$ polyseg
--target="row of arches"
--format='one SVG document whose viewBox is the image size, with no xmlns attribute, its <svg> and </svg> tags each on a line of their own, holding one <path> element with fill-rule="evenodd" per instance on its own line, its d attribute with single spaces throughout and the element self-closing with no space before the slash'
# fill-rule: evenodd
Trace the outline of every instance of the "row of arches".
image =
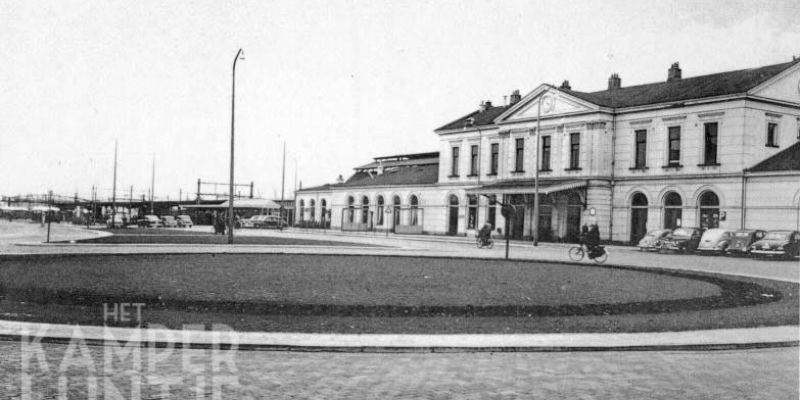
<svg viewBox="0 0 800 400">
<path fill-rule="evenodd" d="M 720 198 L 713 190 L 705 190 L 699 194 L 697 199 L 698 219 L 697 224 L 700 228 L 707 229 L 718 228 L 720 219 Z M 631 242 L 637 242 L 646 234 L 648 214 L 651 206 L 646 195 L 642 191 L 637 191 L 630 196 L 631 222 Z M 661 228 L 672 229 L 682 226 L 692 225 L 683 220 L 683 211 L 686 206 L 684 200 L 677 191 L 668 191 L 663 195 L 661 204 L 662 214 Z"/>
<path fill-rule="evenodd" d="M 298 215 L 298 221 L 301 222 L 305 221 L 306 211 L 308 211 L 308 221 L 316 221 L 316 213 L 317 205 L 315 199 L 309 199 L 307 208 L 304 198 L 298 201 L 298 206 L 299 210 Z M 329 212 L 326 199 L 320 199 L 320 217 L 323 223 L 329 218 Z"/>
<path fill-rule="evenodd" d="M 362 195 L 358 204 L 356 204 L 356 198 L 352 195 L 347 195 L 344 220 L 348 223 L 355 223 L 357 219 L 355 214 L 359 214 L 358 221 L 362 224 L 382 226 L 386 224 L 385 217 L 385 213 L 387 209 L 387 199 L 382 195 L 377 195 L 375 199 L 375 210 L 373 215 L 370 211 L 370 200 L 368 196 Z M 413 193 L 408 199 L 407 207 L 409 210 L 409 225 L 418 225 L 418 211 L 420 204 L 419 197 Z M 393 210 L 393 226 L 401 225 L 401 215 L 399 211 L 403 206 L 401 198 L 398 194 L 391 197 L 391 206 Z"/>
</svg>

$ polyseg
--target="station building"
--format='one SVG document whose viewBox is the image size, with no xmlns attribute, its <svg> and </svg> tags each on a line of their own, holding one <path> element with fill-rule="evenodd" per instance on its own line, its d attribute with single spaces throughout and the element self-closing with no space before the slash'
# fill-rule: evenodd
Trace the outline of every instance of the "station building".
<svg viewBox="0 0 800 400">
<path fill-rule="evenodd" d="M 533 234 L 534 180 L 538 167 L 540 216 L 538 228 L 541 241 L 575 241 L 583 224 L 598 224 L 603 239 L 618 242 L 636 242 L 648 230 L 681 226 L 708 228 L 800 229 L 800 59 L 780 64 L 685 78 L 678 62 L 667 68 L 664 81 L 625 87 L 619 74 L 610 76 L 606 90 L 594 92 L 575 91 L 567 80 L 559 86 L 543 84 L 524 96 L 514 90 L 507 104 L 498 107 L 485 100 L 478 109 L 433 131 L 441 139 L 438 152 L 379 157 L 359 167 L 349 179 L 296 192 L 296 219 L 347 231 L 391 231 L 397 233 L 471 235 L 486 222 L 501 230 L 506 229 L 499 205 L 510 204 L 517 210 L 505 233 L 516 239 L 530 239 Z"/>
</svg>

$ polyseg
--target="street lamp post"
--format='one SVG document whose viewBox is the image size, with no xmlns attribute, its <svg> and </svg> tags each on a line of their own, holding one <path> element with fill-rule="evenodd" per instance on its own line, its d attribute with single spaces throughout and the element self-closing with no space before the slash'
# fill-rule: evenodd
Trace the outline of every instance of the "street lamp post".
<svg viewBox="0 0 800 400">
<path fill-rule="evenodd" d="M 244 60 L 243 50 L 240 48 L 236 54 L 233 62 L 232 73 L 232 81 L 231 126 L 230 160 L 229 202 L 228 213 L 228 244 L 233 244 L 233 239 L 234 217 L 233 213 L 234 207 L 234 143 L 235 110 L 235 77 L 237 61 L 240 59 Z"/>
</svg>

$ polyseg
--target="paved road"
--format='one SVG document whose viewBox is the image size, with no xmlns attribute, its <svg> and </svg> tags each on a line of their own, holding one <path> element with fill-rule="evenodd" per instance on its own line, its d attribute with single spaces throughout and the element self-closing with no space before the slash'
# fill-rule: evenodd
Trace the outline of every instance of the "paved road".
<svg viewBox="0 0 800 400">
<path fill-rule="evenodd" d="M 214 374 L 209 350 L 184 350 L 176 352 L 154 363 L 156 374 L 151 374 L 149 350 L 141 350 L 141 363 L 134 363 L 131 358 L 115 361 L 109 373 L 104 368 L 104 349 L 97 347 L 73 347 L 75 353 L 65 359 L 65 346 L 43 344 L 43 349 L 50 372 L 42 372 L 34 353 L 26 352 L 31 364 L 24 370 L 32 377 L 30 388 L 34 398 L 58 395 L 59 377 L 64 377 L 69 398 L 87 398 L 87 378 L 94 377 L 99 395 L 104 394 L 104 377 L 126 398 L 131 398 L 132 381 L 141 383 L 141 398 L 160 398 L 160 386 L 155 385 L 151 377 L 177 379 L 168 392 L 171 398 L 192 398 L 198 381 L 204 396 L 220 394 L 227 398 L 299 398 L 332 399 L 366 398 L 497 399 L 537 398 L 550 399 L 620 399 L 798 399 L 797 377 L 799 373 L 797 348 L 781 349 L 704 352 L 501 353 L 389 354 L 309 353 L 283 352 L 238 352 Z M 24 384 L 21 380 L 21 351 L 18 343 L 0 342 L 0 391 L 5 386 L 3 398 L 18 396 Z M 213 380 L 221 381 L 231 375 L 236 382 L 215 392 L 211 387 Z M 67 359 L 72 364 L 61 374 L 58 367 Z M 158 358 L 170 350 L 153 349 Z"/>
<path fill-rule="evenodd" d="M 41 347 L 50 371 L 44 372 L 33 367 L 24 370 L 30 378 L 34 398 L 57 396 L 58 376 L 69 377 L 64 382 L 69 398 L 87 398 L 87 377 L 97 377 L 99 397 L 103 395 L 103 378 L 107 377 L 124 398 L 131 398 L 132 382 L 147 374 L 153 378 L 180 377 L 166 397 L 185 398 L 194 395 L 194 384 L 201 382 L 201 395 L 207 398 L 219 393 L 228 398 L 442 398 L 509 398 L 598 398 L 797 399 L 800 372 L 798 348 L 702 352 L 491 353 L 411 354 L 364 354 L 265 352 L 231 352 L 237 384 L 216 392 L 210 388 L 213 378 L 226 378 L 228 369 L 213 375 L 208 350 L 178 350 L 156 365 L 156 374 L 150 373 L 143 357 L 141 374 L 132 365 L 117 364 L 107 374 L 103 369 L 103 353 L 107 348 L 72 346 L 61 344 L 46 344 Z M 624 248 L 612 248 L 611 263 L 724 272 L 800 282 L 797 262 L 762 261 L 683 255 L 643 254 Z M 500 245 L 491 250 L 477 250 L 466 240 L 454 241 L 442 238 L 385 238 L 377 235 L 351 236 L 298 232 L 250 231 L 245 234 L 313 238 L 319 236 L 334 240 L 393 245 L 395 249 L 358 250 L 360 252 L 501 257 L 504 251 Z M 9 244 L 18 241 L 41 241 L 43 232 L 37 225 L 21 226 L 0 224 L 0 253 L 34 252 L 207 251 L 211 250 L 282 252 L 291 248 L 242 246 L 231 248 L 156 246 L 89 246 L 32 247 Z M 4 397 L 18 397 L 24 382 L 22 357 L 38 366 L 34 351 L 23 350 L 18 342 L 0 342 L 0 390 L 4 390 Z M 511 248 L 512 257 L 566 260 L 566 246 L 545 244 L 535 249 L 525 244 Z M 163 398 L 147 378 L 142 378 L 141 398 Z M 65 226 L 58 226 L 53 233 L 63 239 L 73 235 L 92 236 Z M 309 252 L 347 252 L 347 248 L 327 249 L 308 248 Z M 194 373 L 185 369 L 187 361 L 206 372 Z M 72 356 L 64 358 L 71 348 Z M 95 372 L 87 369 L 90 363 Z"/>
</svg>

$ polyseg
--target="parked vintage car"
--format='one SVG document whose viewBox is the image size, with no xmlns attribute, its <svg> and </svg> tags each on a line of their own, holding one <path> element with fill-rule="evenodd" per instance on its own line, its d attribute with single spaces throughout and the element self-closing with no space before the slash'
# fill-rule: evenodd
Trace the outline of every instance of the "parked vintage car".
<svg viewBox="0 0 800 400">
<path fill-rule="evenodd" d="M 283 222 L 281 223 L 282 227 L 287 227 L 288 225 L 285 220 L 281 220 L 278 215 L 257 215 L 247 219 L 242 220 L 242 228 L 279 228 L 279 221 Z"/>
<path fill-rule="evenodd" d="M 160 218 L 155 215 L 146 215 L 139 219 L 138 224 L 139 227 L 143 227 L 156 228 L 162 227 L 162 223 Z"/>
<path fill-rule="evenodd" d="M 161 216 L 161 220 L 163 227 L 170 228 L 176 228 L 178 227 L 178 223 L 175 217 L 167 215 L 162 217 Z"/>
<path fill-rule="evenodd" d="M 680 227 L 675 229 L 662 240 L 661 243 L 660 250 L 671 250 L 683 252 L 696 250 L 699 244 L 703 231 L 701 228 L 687 227 Z"/>
<path fill-rule="evenodd" d="M 117 214 L 107 219 L 106 224 L 107 228 L 123 228 L 125 225 L 125 221 L 122 214 Z M 112 220 L 113 217 L 113 222 Z"/>
<path fill-rule="evenodd" d="M 750 247 L 751 254 L 759 256 L 775 256 L 791 258 L 800 256 L 800 232 L 788 230 L 777 230 L 767 232 L 765 236 L 760 240 L 754 243 Z"/>
<path fill-rule="evenodd" d="M 180 215 L 177 217 L 177 221 L 178 227 L 186 227 L 190 228 L 194 225 L 189 215 Z"/>
<path fill-rule="evenodd" d="M 750 255 L 750 247 L 753 243 L 762 239 L 766 233 L 765 230 L 740 230 L 733 233 L 728 246 L 724 252 L 728 255 Z"/>
<path fill-rule="evenodd" d="M 669 229 L 659 229 L 647 232 L 645 236 L 638 242 L 637 246 L 640 250 L 644 251 L 649 250 L 658 250 L 660 245 L 660 241 L 665 237 L 673 231 Z"/>
<path fill-rule="evenodd" d="M 715 228 L 704 231 L 696 251 L 704 253 L 708 253 L 723 254 L 729 245 L 733 231 L 723 229 Z"/>
</svg>

